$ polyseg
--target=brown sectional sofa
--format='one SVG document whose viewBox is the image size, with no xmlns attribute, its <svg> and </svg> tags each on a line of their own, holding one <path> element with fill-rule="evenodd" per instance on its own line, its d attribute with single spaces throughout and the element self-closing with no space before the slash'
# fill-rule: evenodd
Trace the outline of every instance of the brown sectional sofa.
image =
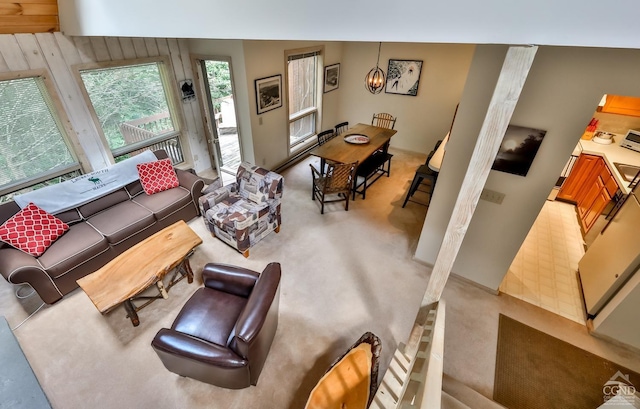
<svg viewBox="0 0 640 409">
<path fill-rule="evenodd" d="M 9 282 L 15 284 L 30 284 L 46 304 L 53 304 L 78 287 L 76 280 L 93 272 L 115 257 L 145 238 L 180 220 L 187 221 L 199 215 L 198 201 L 204 186 L 204 181 L 192 173 L 176 169 L 180 186 L 148 196 L 144 192 L 139 181 L 135 181 L 120 189 L 81 206 L 55 215 L 71 227 L 38 258 L 0 242 L 0 273 Z M 0 225 L 19 211 L 20 207 L 14 201 L 0 205 Z M 162 159 L 168 157 L 164 151 L 155 151 L 156 157 Z"/>
</svg>

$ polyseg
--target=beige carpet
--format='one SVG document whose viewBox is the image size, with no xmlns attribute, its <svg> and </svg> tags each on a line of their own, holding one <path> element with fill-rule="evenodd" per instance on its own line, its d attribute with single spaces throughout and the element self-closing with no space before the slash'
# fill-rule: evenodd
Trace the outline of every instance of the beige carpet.
<svg viewBox="0 0 640 409">
<path fill-rule="evenodd" d="M 134 329 L 121 308 L 104 317 L 99 314 L 85 294 L 77 290 L 56 305 L 45 307 L 14 332 L 54 408 L 300 408 L 328 365 L 365 332 L 370 331 L 382 338 L 384 370 L 398 342 L 405 342 L 426 285 L 428 268 L 412 260 L 412 255 L 426 212 L 426 207 L 411 204 L 402 210 L 401 203 L 414 171 L 424 157 L 394 151 L 391 178 L 382 178 L 369 189 L 366 201 L 358 198 L 346 213 L 341 204 L 329 205 L 321 216 L 317 203 L 311 200 L 309 163 L 318 161 L 311 158 L 284 172 L 283 224 L 279 234 L 272 234 L 253 248 L 249 259 L 245 259 L 233 249 L 209 235 L 199 218 L 188 223 L 204 240 L 191 259 L 197 279 L 190 286 L 184 280 L 171 289 L 168 300 L 158 300 L 140 312 L 141 325 Z M 226 390 L 175 375 L 166 371 L 150 346 L 151 339 L 161 327 L 170 325 L 180 307 L 201 283 L 200 270 L 205 262 L 219 262 L 239 265 L 260 271 L 270 261 L 281 262 L 283 272 L 279 328 L 271 351 L 257 386 L 238 391 Z M 2 280 L 0 284 L 0 315 L 5 315 L 11 327 L 18 325 L 38 304 L 37 300 L 25 300 L 21 305 L 12 294 L 13 288 Z"/>
<path fill-rule="evenodd" d="M 382 339 L 382 355 L 380 373 L 384 373 L 397 344 L 406 341 L 428 278 L 429 268 L 411 260 L 426 213 L 425 207 L 412 203 L 401 209 L 402 200 L 417 167 L 425 157 L 392 150 L 394 154 L 390 178 L 383 177 L 368 191 L 366 200 L 357 199 L 346 213 L 340 204 L 330 205 L 322 217 L 317 203 L 311 200 L 309 163 L 319 160 L 309 159 L 286 171 L 282 229 L 255 246 L 248 260 L 206 232 L 200 219 L 189 223 L 204 240 L 191 260 L 196 271 L 207 261 L 230 263 L 260 270 L 270 261 L 282 262 L 283 274 L 279 328 L 269 357 L 257 386 L 238 391 L 226 390 L 174 375 L 166 371 L 149 344 L 159 328 L 170 325 L 183 302 L 202 284 L 198 274 L 194 284 L 180 283 L 171 290 L 169 300 L 155 302 L 140 312 L 141 326 L 133 328 L 120 309 L 105 317 L 97 312 L 84 293 L 78 290 L 56 305 L 44 308 L 14 332 L 54 408 L 59 409 L 94 408 L 116 409 L 141 408 L 180 408 L 297 409 L 303 407 L 309 393 L 329 365 L 366 331 L 371 331 Z M 467 283 L 452 278 L 442 296 L 447 301 L 444 362 L 445 372 L 489 398 L 493 395 L 499 313 L 505 313 L 522 322 L 640 373 L 640 355 L 637 351 L 619 347 L 590 336 L 584 326 L 507 295 L 496 296 Z M 40 304 L 32 297 L 19 302 L 13 294 L 14 288 L 0 279 L 0 315 L 6 316 L 11 327 L 15 327 Z"/>
</svg>

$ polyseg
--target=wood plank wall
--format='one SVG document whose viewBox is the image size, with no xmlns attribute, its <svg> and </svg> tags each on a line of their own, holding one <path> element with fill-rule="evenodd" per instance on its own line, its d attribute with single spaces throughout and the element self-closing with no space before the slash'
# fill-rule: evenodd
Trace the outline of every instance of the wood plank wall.
<svg viewBox="0 0 640 409">
<path fill-rule="evenodd" d="M 114 61 L 163 56 L 168 57 L 172 64 L 176 93 L 180 81 L 194 78 L 189 53 L 187 41 L 183 39 L 151 38 L 75 37 L 68 37 L 59 32 L 31 34 L 0 34 L 0 75 L 15 73 L 31 70 L 47 70 L 53 82 L 75 135 L 69 135 L 81 151 L 79 155 L 81 160 L 85 158 L 88 163 L 82 163 L 86 171 L 102 168 L 112 163 L 112 158 L 99 134 L 82 94 L 80 86 L 76 80 L 73 66 L 77 64 Z M 189 145 L 205 143 L 203 122 L 197 103 L 176 104 L 183 112 L 184 121 L 182 128 L 189 141 L 183 147 L 186 157 L 190 157 Z"/>
<path fill-rule="evenodd" d="M 32 33 L 51 32 L 60 31 L 59 26 L 58 9 L 57 0 L 0 0 L 0 34 Z"/>
</svg>

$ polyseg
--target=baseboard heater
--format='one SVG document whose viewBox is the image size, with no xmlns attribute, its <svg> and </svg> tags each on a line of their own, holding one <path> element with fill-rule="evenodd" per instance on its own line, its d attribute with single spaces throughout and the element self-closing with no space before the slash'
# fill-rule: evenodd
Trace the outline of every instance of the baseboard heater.
<svg viewBox="0 0 640 409">
<path fill-rule="evenodd" d="M 290 167 L 296 164 L 308 156 L 310 151 L 319 146 L 317 143 L 315 143 L 298 152 L 293 156 L 290 157 L 285 161 L 277 166 L 274 171 L 278 173 L 285 170 Z"/>
</svg>

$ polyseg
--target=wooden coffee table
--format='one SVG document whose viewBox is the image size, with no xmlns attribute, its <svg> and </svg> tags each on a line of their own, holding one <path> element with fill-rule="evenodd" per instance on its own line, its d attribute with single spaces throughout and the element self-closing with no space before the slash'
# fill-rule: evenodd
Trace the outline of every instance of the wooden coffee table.
<svg viewBox="0 0 640 409">
<path fill-rule="evenodd" d="M 78 285 L 82 288 L 99 311 L 104 315 L 119 305 L 124 304 L 125 309 L 134 326 L 138 326 L 140 321 L 137 312 L 155 300 L 161 298 L 168 298 L 168 290 L 179 281 L 186 277 L 189 283 L 193 283 L 193 275 L 188 258 L 196 247 L 202 243 L 202 239 L 188 227 L 184 221 L 179 221 L 142 241 L 126 251 L 95 272 L 77 280 Z M 144 296 L 140 294 L 153 285 L 157 286 L 159 294 L 155 296 Z M 163 280 L 166 275 L 173 270 L 174 275 L 165 287 Z M 132 302 L 137 299 L 143 299 L 148 300 L 141 305 L 137 306 Z"/>
</svg>

